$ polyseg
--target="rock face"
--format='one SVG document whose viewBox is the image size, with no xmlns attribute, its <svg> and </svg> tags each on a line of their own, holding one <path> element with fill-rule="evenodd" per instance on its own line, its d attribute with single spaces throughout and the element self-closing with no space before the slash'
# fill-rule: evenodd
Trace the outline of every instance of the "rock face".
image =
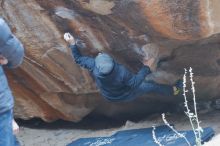
<svg viewBox="0 0 220 146">
<path fill-rule="evenodd" d="M 1 0 L 1 6 L 0 13 L 2 17 L 6 19 L 16 36 L 21 40 L 25 47 L 26 51 L 25 59 L 21 67 L 12 71 L 6 69 L 11 87 L 16 98 L 15 112 L 15 116 L 24 119 L 29 119 L 35 117 L 39 117 L 46 121 L 50 121 L 61 119 L 73 121 L 77 122 L 90 113 L 118 117 L 149 113 L 159 111 L 170 105 L 179 102 L 172 97 L 166 97 L 150 94 L 129 103 L 109 103 L 102 98 L 96 88 L 93 80 L 87 71 L 81 68 L 74 63 L 69 49 L 63 40 L 63 33 L 70 32 L 77 38 L 83 54 L 94 56 L 100 51 L 108 52 L 117 60 L 135 72 L 141 67 L 141 57 L 156 57 L 158 66 L 154 73 L 147 77 L 147 79 L 153 79 L 160 83 L 173 84 L 177 78 L 181 78 L 184 72 L 183 68 L 189 68 L 190 66 L 194 69 L 197 95 L 197 99 L 204 99 L 208 100 L 220 97 L 220 87 L 220 17 L 219 13 L 220 9 L 219 0 L 106 0 L 13 0 Z"/>
</svg>

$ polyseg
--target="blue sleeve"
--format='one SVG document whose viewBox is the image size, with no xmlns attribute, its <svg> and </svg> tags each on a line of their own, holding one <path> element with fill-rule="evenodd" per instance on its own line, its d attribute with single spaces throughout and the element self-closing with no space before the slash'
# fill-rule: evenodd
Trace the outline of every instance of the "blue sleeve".
<svg viewBox="0 0 220 146">
<path fill-rule="evenodd" d="M 124 80 L 124 81 L 126 85 L 132 87 L 130 88 L 135 88 L 139 86 L 145 79 L 146 75 L 150 74 L 151 72 L 149 67 L 147 66 L 143 66 L 140 71 L 136 74 L 135 75 L 131 73 L 126 73 Z"/>
<path fill-rule="evenodd" d="M 72 51 L 73 56 L 76 63 L 80 65 L 80 66 L 89 70 L 90 71 L 92 71 L 94 69 L 95 63 L 94 58 L 86 56 L 83 56 L 78 49 L 77 45 L 70 45 L 70 47 Z"/>
<path fill-rule="evenodd" d="M 21 42 L 13 35 L 5 44 L 4 49 L 5 49 L 4 54 L 6 55 L 4 55 L 8 60 L 8 62 L 7 67 L 12 68 L 16 68 L 22 64 L 24 56 L 24 48 Z"/>
<path fill-rule="evenodd" d="M 0 17 L 0 46 L 4 45 L 5 43 L 11 35 L 12 33 L 8 25 L 5 21 L 5 20 Z"/>
<path fill-rule="evenodd" d="M 7 66 L 10 68 L 15 68 L 19 66 L 22 62 L 24 57 L 24 49 L 22 44 L 15 35 L 13 35 L 8 25 L 4 20 L 5 19 L 0 18 L 0 54 L 7 58 L 8 62 Z"/>
</svg>

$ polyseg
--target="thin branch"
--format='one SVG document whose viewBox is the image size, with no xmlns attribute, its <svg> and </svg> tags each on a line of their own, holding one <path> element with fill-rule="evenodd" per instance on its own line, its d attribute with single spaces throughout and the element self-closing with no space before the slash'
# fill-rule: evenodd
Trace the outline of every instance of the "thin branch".
<svg viewBox="0 0 220 146">
<path fill-rule="evenodd" d="M 155 126 L 152 126 L 153 130 L 152 128 L 152 135 L 155 143 L 156 143 L 160 146 L 165 146 L 161 144 L 156 137 L 155 130 L 156 130 Z"/>
<path fill-rule="evenodd" d="M 193 74 L 191 66 L 189 70 L 190 74 L 191 88 L 191 90 L 193 94 L 194 109 L 195 115 L 195 119 L 197 126 L 196 130 L 195 128 L 196 131 L 195 131 L 197 135 L 196 136 L 196 141 L 198 145 L 201 145 L 201 132 L 203 132 L 203 130 L 200 126 L 200 123 L 198 118 L 197 109 L 196 99 L 195 92 L 195 86 L 194 88 L 195 83 L 193 79 Z"/>
<path fill-rule="evenodd" d="M 175 133 L 181 138 L 183 138 L 189 146 L 191 146 L 190 142 L 189 142 L 185 136 L 174 129 L 173 126 L 172 127 L 166 119 L 165 116 L 164 112 L 162 115 L 163 122 Z"/>
<path fill-rule="evenodd" d="M 190 123 L 194 133 L 195 137 L 196 137 L 195 127 L 194 126 L 193 122 L 192 117 L 194 117 L 194 116 L 193 112 L 192 114 L 188 106 L 188 103 L 186 93 L 189 91 L 187 90 L 186 89 L 186 80 L 187 70 L 188 69 L 184 68 L 185 72 L 183 78 L 183 91 L 184 101 L 184 105 L 186 109 L 186 112 L 185 113 L 189 119 Z"/>
</svg>

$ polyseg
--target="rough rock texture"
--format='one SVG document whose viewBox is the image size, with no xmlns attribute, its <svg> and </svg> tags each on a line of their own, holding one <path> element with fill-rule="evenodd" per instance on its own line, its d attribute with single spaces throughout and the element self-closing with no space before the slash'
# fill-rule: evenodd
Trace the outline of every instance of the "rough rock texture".
<svg viewBox="0 0 220 146">
<path fill-rule="evenodd" d="M 9 23 L 11 28 L 16 35 L 24 44 L 26 51 L 25 60 L 20 68 L 12 71 L 7 70 L 9 81 L 16 99 L 15 113 L 16 117 L 27 119 L 35 117 L 39 117 L 46 121 L 52 121 L 58 119 L 70 120 L 77 122 L 90 113 L 107 115 L 116 117 L 129 116 L 140 114 L 145 114 L 158 111 L 178 102 L 172 97 L 166 97 L 155 95 L 147 95 L 132 102 L 126 103 L 110 103 L 104 100 L 99 94 L 92 79 L 87 71 L 81 68 L 72 61 L 72 57 L 68 48 L 63 39 L 63 33 L 69 31 L 80 40 L 78 42 L 81 47 L 84 54 L 94 56 L 97 52 L 102 51 L 108 52 L 116 59 L 128 67 L 135 72 L 141 67 L 141 59 L 143 56 L 148 57 L 156 57 L 159 67 L 146 79 L 153 79 L 161 83 L 173 84 L 177 78 L 182 77 L 184 67 L 189 68 L 190 66 L 194 68 L 197 94 L 197 99 L 214 99 L 220 97 L 220 46 L 219 42 L 220 38 L 219 34 L 220 30 L 220 4 L 219 0 L 106 0 L 0 0 L 1 7 L 0 12 L 1 16 Z"/>
</svg>

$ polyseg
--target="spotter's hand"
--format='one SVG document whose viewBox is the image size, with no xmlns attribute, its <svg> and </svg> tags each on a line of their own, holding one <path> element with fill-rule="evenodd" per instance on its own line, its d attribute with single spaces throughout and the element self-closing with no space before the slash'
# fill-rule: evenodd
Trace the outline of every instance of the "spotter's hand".
<svg viewBox="0 0 220 146">
<path fill-rule="evenodd" d="M 0 55 L 0 65 L 4 65 L 8 64 L 8 61 L 4 56 Z"/>
</svg>

